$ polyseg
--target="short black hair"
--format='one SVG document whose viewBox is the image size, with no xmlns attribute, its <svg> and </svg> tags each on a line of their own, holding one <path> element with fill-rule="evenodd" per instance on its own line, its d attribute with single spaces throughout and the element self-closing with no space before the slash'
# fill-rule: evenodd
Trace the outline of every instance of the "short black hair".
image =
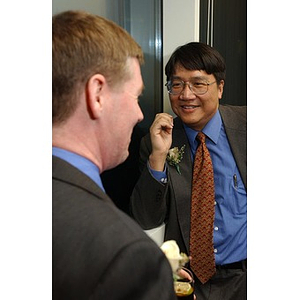
<svg viewBox="0 0 300 300">
<path fill-rule="evenodd" d="M 216 79 L 217 83 L 219 84 L 221 80 L 225 80 L 226 71 L 226 67 L 224 59 L 218 51 L 212 47 L 206 44 L 199 42 L 191 42 L 177 48 L 173 53 L 170 58 L 165 67 L 165 74 L 167 78 L 167 81 L 171 80 L 177 66 L 181 65 L 183 67 L 188 70 L 201 70 L 205 71 L 209 74 L 213 74 Z"/>
</svg>

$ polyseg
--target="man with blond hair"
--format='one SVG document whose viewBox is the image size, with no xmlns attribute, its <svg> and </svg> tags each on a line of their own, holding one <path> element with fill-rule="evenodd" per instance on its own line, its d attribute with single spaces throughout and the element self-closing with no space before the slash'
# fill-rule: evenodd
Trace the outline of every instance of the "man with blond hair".
<svg viewBox="0 0 300 300">
<path fill-rule="evenodd" d="M 143 62 L 143 54 L 140 47 L 127 32 L 112 22 L 98 16 L 83 12 L 69 11 L 54 16 L 52 25 L 53 49 L 53 132 L 53 295 L 53 299 L 150 299 L 176 299 L 173 286 L 172 272 L 169 263 L 160 249 L 141 229 L 135 222 L 117 208 L 106 194 L 100 176 L 102 172 L 118 165 L 126 159 L 133 127 L 144 118 L 138 103 L 138 98 L 144 88 L 139 65 Z"/>
</svg>

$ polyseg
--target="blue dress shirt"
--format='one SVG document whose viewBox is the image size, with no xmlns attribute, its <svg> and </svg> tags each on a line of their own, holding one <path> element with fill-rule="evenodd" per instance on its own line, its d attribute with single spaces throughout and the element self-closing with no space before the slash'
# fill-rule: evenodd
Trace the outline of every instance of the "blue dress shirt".
<svg viewBox="0 0 300 300">
<path fill-rule="evenodd" d="M 215 260 L 217 265 L 222 265 L 242 260 L 247 258 L 247 197 L 244 185 L 235 161 L 231 151 L 219 111 L 218 111 L 202 130 L 206 137 L 206 144 L 211 156 L 214 171 L 215 193 L 215 210 L 214 233 L 214 244 Z M 191 155 L 193 161 L 198 145 L 196 138 L 198 132 L 184 125 L 191 149 Z M 167 175 L 162 174 L 156 179 L 160 180 Z M 156 177 L 158 173 L 155 173 L 150 170 L 153 176 Z"/>
<path fill-rule="evenodd" d="M 100 175 L 100 173 L 99 169 L 96 165 L 86 158 L 82 156 L 72 152 L 56 147 L 52 147 L 52 155 L 56 156 L 66 161 L 81 171 L 90 178 L 105 192 Z"/>
</svg>

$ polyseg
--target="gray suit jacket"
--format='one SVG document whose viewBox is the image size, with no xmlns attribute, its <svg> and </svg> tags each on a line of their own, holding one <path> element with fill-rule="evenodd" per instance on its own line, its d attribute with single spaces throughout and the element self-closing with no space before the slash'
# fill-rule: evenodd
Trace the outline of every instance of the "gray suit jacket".
<svg viewBox="0 0 300 300">
<path fill-rule="evenodd" d="M 150 136 L 148 135 L 142 140 L 140 153 L 141 165 L 141 175 L 136 185 L 131 197 L 131 212 L 133 216 L 144 229 L 150 229 L 159 226 L 164 222 L 166 223 L 165 236 L 165 240 L 175 239 L 182 251 L 188 254 L 189 250 L 190 214 L 190 208 L 192 176 L 193 165 L 190 154 L 190 146 L 181 121 L 178 117 L 174 121 L 172 147 L 180 147 L 185 144 L 186 146 L 185 153 L 180 164 L 181 175 L 177 173 L 176 169 L 172 167 L 167 168 L 168 176 L 168 183 L 165 185 L 158 182 L 152 176 L 146 167 L 146 163 L 151 152 L 151 145 Z M 230 106 L 220 106 L 219 109 L 224 125 L 227 136 L 236 162 L 246 188 L 247 180 L 247 173 L 246 166 L 247 156 L 246 152 L 247 148 L 247 122 L 246 107 Z"/>
<path fill-rule="evenodd" d="M 176 299 L 173 287 L 172 272 L 169 264 L 165 256 L 155 243 L 149 238 L 135 222 L 117 208 L 102 190 L 87 176 L 63 160 L 53 156 L 53 239 L 52 243 L 53 249 L 53 299 L 140 299 Z"/>
</svg>

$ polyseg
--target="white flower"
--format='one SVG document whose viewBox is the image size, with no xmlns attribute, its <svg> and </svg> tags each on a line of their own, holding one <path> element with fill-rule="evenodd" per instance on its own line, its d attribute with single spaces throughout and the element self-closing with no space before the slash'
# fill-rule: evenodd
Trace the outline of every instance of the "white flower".
<svg viewBox="0 0 300 300">
<path fill-rule="evenodd" d="M 164 242 L 161 247 L 161 250 L 164 252 L 168 259 L 181 259 L 180 251 L 178 246 L 175 240 L 171 240 Z"/>
<path fill-rule="evenodd" d="M 183 266 L 189 261 L 189 259 L 186 254 L 182 253 L 180 253 L 180 250 L 175 240 L 169 240 L 165 242 L 164 242 L 160 248 L 163 251 L 167 258 L 171 266 L 173 273 L 175 273 Z"/>
<path fill-rule="evenodd" d="M 178 147 L 175 147 L 171 149 L 168 151 L 167 160 L 170 165 L 175 167 L 178 173 L 181 174 L 179 167 L 179 163 L 180 163 L 183 157 L 185 146 L 184 144 L 180 149 L 180 151 Z"/>
</svg>

